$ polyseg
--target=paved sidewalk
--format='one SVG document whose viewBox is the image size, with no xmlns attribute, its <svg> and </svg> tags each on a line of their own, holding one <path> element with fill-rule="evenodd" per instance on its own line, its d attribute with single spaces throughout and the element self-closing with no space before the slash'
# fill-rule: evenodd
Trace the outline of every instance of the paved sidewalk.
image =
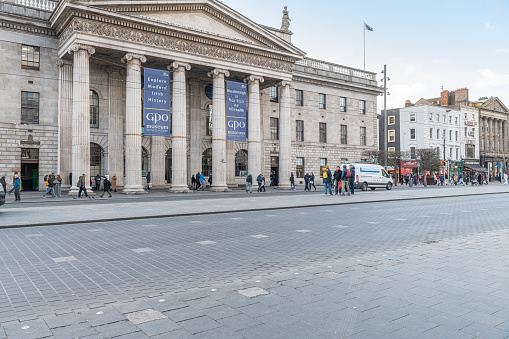
<svg viewBox="0 0 509 339">
<path fill-rule="evenodd" d="M 509 188 L 498 183 L 478 187 L 464 186 L 425 187 L 420 186 L 411 188 L 407 186 L 396 188 L 390 191 L 382 189 L 364 191 L 356 190 L 356 194 L 352 196 L 327 196 L 320 190 L 311 192 L 270 190 L 266 193 L 257 193 L 247 194 L 244 190 L 227 193 L 204 192 L 188 194 L 171 194 L 162 192 L 133 196 L 117 194 L 113 198 L 73 199 L 68 197 L 43 199 L 34 197 L 38 203 L 26 204 L 6 204 L 0 208 L 1 226 L 32 225 L 40 225 L 88 221 L 171 216 L 201 214 L 234 211 L 267 210 L 271 209 L 342 204 L 433 198 L 448 196 L 462 196 L 476 194 L 490 194 L 509 193 Z"/>
</svg>

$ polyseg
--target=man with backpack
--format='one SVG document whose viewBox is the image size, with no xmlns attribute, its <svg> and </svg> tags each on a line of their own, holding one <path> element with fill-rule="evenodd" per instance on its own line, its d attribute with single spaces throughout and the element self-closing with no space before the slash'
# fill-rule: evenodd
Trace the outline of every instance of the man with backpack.
<svg viewBox="0 0 509 339">
<path fill-rule="evenodd" d="M 342 187 L 342 191 L 341 195 L 344 196 L 345 196 L 345 192 L 349 197 L 351 195 L 350 191 L 349 182 L 351 175 L 350 169 L 349 171 L 346 166 L 347 165 L 343 165 L 343 168 L 341 176 Z"/>
<path fill-rule="evenodd" d="M 327 187 L 330 195 L 334 195 L 332 194 L 331 185 L 331 177 L 332 175 L 328 165 L 323 169 L 322 175 L 324 186 L 324 191 L 326 196 L 327 194 Z"/>
<path fill-rule="evenodd" d="M 43 198 L 46 198 L 46 195 L 49 193 L 51 193 L 54 198 L 55 196 L 55 194 L 53 186 L 54 177 L 52 176 L 45 176 L 45 181 L 47 188 L 46 192 L 43 194 Z"/>
<path fill-rule="evenodd" d="M 252 174 L 248 174 L 248 176 L 246 178 L 247 187 L 246 188 L 246 194 L 247 192 L 252 193 Z"/>
<path fill-rule="evenodd" d="M 258 189 L 257 192 L 261 192 L 262 179 L 262 175 L 260 173 L 257 178 Z"/>
</svg>

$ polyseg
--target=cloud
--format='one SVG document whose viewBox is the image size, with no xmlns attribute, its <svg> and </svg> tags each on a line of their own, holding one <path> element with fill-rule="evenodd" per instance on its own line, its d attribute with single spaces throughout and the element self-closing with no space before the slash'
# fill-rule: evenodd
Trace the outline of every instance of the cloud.
<svg viewBox="0 0 509 339">
<path fill-rule="evenodd" d="M 486 24 L 485 22 L 484 28 L 485 30 L 490 31 L 497 31 L 498 29 L 497 27 L 493 25 L 489 22 L 487 22 Z"/>
<path fill-rule="evenodd" d="M 440 58 L 436 59 L 435 60 L 434 58 L 433 63 L 443 65 L 445 66 L 448 65 L 448 61 Z"/>
<path fill-rule="evenodd" d="M 481 69 L 477 71 L 481 77 L 476 80 L 475 85 L 480 89 L 493 89 L 501 87 L 509 86 L 509 74 L 503 74 L 497 73 L 488 68 L 489 69 Z M 498 95 L 495 93 L 491 95 Z"/>
<path fill-rule="evenodd" d="M 500 54 L 509 54 L 509 47 L 505 48 L 501 48 L 497 49 L 497 51 L 496 52 Z"/>
<path fill-rule="evenodd" d="M 426 84 L 419 82 L 415 82 L 407 84 L 390 84 L 388 85 L 391 95 L 387 97 L 388 104 L 388 108 L 400 107 L 404 107 L 405 100 L 410 100 L 415 103 L 419 99 L 424 96 L 428 91 L 428 87 Z M 383 97 L 380 97 L 379 104 L 383 104 Z"/>
</svg>

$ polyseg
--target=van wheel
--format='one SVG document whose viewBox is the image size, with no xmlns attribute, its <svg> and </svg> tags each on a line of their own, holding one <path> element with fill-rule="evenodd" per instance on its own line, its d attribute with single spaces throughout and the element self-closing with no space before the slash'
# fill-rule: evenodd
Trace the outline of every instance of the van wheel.
<svg viewBox="0 0 509 339">
<path fill-rule="evenodd" d="M 371 187 L 370 189 L 374 191 L 375 189 L 375 187 Z"/>
<path fill-rule="evenodd" d="M 386 189 L 389 190 L 393 189 L 392 188 L 392 183 L 387 183 Z"/>
<path fill-rule="evenodd" d="M 368 187 L 367 183 L 363 183 L 361 187 L 362 192 L 363 191 L 366 191 Z"/>
</svg>

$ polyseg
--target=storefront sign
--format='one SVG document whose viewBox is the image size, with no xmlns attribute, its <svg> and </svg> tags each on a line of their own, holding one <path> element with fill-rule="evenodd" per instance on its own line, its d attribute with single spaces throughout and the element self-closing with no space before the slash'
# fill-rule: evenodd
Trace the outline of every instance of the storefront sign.
<svg viewBox="0 0 509 339">
<path fill-rule="evenodd" d="M 146 68 L 144 70 L 144 135 L 149 136 L 170 136 L 170 82 L 169 71 Z"/>
<path fill-rule="evenodd" d="M 401 164 L 401 166 L 408 167 L 419 167 L 419 162 L 417 161 L 402 161 Z"/>
<path fill-rule="evenodd" d="M 473 121 L 465 121 L 465 125 L 472 126 L 478 125 L 477 124 L 477 122 Z"/>
<path fill-rule="evenodd" d="M 226 98 L 227 104 L 227 140 L 243 141 L 247 141 L 247 85 L 243 83 L 227 81 L 227 94 Z"/>
</svg>

